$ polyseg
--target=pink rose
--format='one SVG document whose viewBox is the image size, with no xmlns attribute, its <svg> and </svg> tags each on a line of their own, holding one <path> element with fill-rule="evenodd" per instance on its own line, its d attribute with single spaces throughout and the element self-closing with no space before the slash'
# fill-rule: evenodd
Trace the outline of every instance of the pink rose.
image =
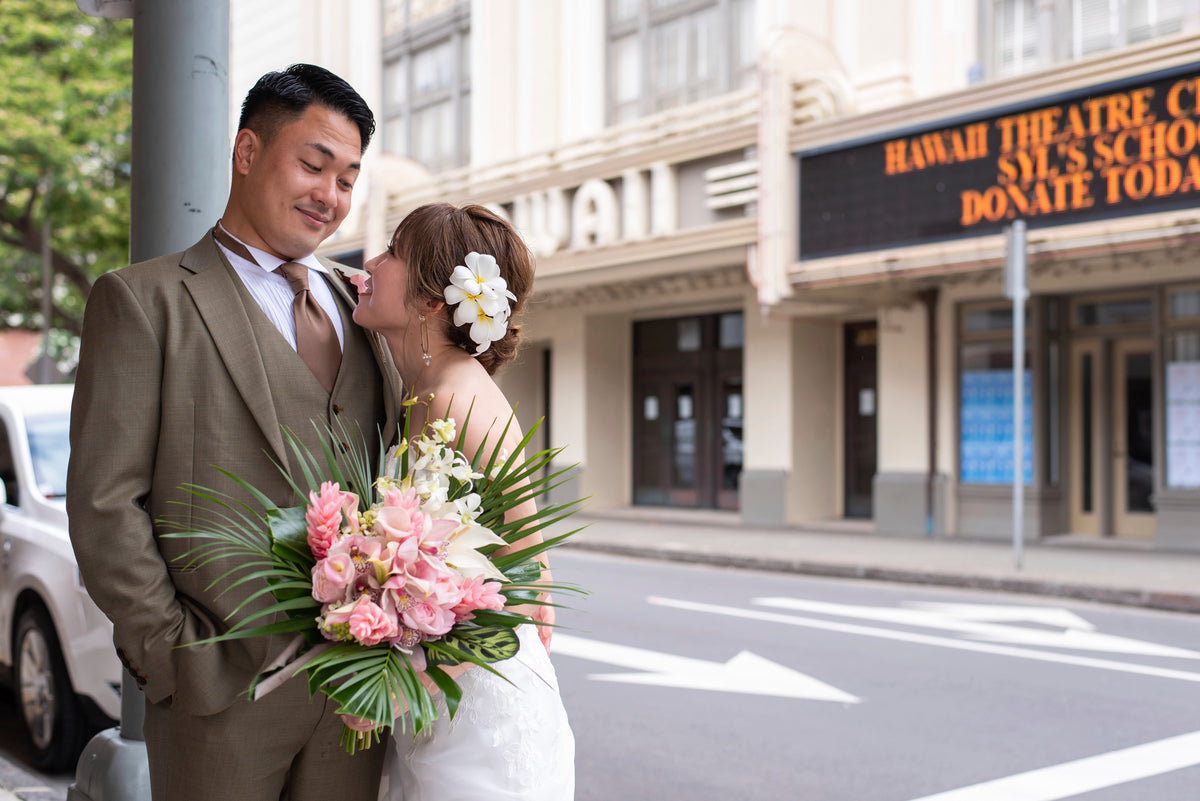
<svg viewBox="0 0 1200 801">
<path fill-rule="evenodd" d="M 329 549 L 338 538 L 343 522 L 344 516 L 353 517 L 357 507 L 357 496 L 352 493 L 343 493 L 337 483 L 325 482 L 321 485 L 320 492 L 309 492 L 310 502 L 305 514 L 305 519 L 307 526 L 307 539 L 310 549 L 315 557 L 320 559 L 325 557 Z"/>
<path fill-rule="evenodd" d="M 436 637 L 443 635 L 449 631 L 455 622 L 454 614 L 448 609 L 439 606 L 430 602 L 426 601 L 413 605 L 402 613 L 401 620 L 405 626 L 425 634 Z"/>
<path fill-rule="evenodd" d="M 494 581 L 487 581 L 484 576 L 480 575 L 468 580 L 461 585 L 462 599 L 452 610 L 458 620 L 470 620 L 474 618 L 473 612 L 480 609 L 488 609 L 496 611 L 502 610 L 505 604 L 505 598 L 500 591 L 502 586 L 500 582 Z"/>
<path fill-rule="evenodd" d="M 349 617 L 349 630 L 352 637 L 361 644 L 371 646 L 395 637 L 398 627 L 397 621 L 393 618 L 388 616 L 383 609 L 367 597 L 362 597 L 354 606 Z"/>
<path fill-rule="evenodd" d="M 438 560 L 424 558 L 412 565 L 408 574 L 410 591 L 413 595 L 446 608 L 450 608 L 458 604 L 462 596 L 461 583 L 463 579 L 461 575 Z"/>
<path fill-rule="evenodd" d="M 463 594 L 461 583 L 463 579 L 458 573 L 447 570 L 439 570 L 436 576 L 428 589 L 428 599 L 439 606 L 450 609 L 461 602 Z"/>
<path fill-rule="evenodd" d="M 348 554 L 344 553 L 334 553 L 318 561 L 312 570 L 313 598 L 323 603 L 332 603 L 343 599 L 347 588 L 355 578 L 355 568 Z"/>
</svg>

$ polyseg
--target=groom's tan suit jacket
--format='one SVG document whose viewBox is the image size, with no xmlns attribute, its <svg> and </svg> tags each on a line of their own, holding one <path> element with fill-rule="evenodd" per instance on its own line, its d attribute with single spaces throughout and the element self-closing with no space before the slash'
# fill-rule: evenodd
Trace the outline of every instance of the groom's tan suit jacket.
<svg viewBox="0 0 1200 801">
<path fill-rule="evenodd" d="M 197 542 L 159 536 L 167 531 L 158 521 L 173 520 L 188 530 L 203 523 L 183 485 L 209 486 L 243 499 L 246 494 L 215 468 L 227 470 L 252 484 L 280 505 L 295 505 L 298 499 L 275 463 L 296 470 L 280 429 L 285 426 L 316 446 L 312 421 L 358 427 L 376 456 L 380 434 L 389 442 L 396 429 L 398 377 L 384 342 L 351 321 L 353 301 L 341 281 L 332 279 L 346 333 L 342 365 L 332 394 L 326 393 L 282 335 L 274 328 L 217 247 L 210 233 L 188 250 L 128 267 L 98 278 L 87 302 L 73 408 L 67 496 L 71 537 L 85 585 L 98 606 L 112 619 L 118 654 L 151 703 L 170 702 L 174 710 L 205 716 L 227 708 L 286 641 L 254 639 L 183 648 L 176 647 L 220 633 L 249 590 L 222 594 L 212 584 L 230 564 L 189 565 L 179 557 Z"/>
</svg>

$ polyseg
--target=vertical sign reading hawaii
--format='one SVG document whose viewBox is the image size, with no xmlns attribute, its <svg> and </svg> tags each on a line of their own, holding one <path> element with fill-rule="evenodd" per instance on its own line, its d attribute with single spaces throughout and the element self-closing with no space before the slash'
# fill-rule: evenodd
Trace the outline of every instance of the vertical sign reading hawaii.
<svg viewBox="0 0 1200 801">
<path fill-rule="evenodd" d="M 999 231 L 1016 217 L 1034 226 L 1200 205 L 1200 65 L 1168 75 L 1083 90 L 1048 103 L 1043 99 L 979 118 L 962 120 L 846 146 L 800 153 L 800 258 L 810 258 Z"/>
</svg>

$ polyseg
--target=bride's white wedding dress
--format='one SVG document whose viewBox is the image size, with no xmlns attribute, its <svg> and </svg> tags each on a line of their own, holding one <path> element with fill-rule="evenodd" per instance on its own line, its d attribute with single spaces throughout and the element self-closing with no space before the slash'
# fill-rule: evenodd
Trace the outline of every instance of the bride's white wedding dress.
<svg viewBox="0 0 1200 801">
<path fill-rule="evenodd" d="M 475 666 L 458 678 L 463 697 L 453 720 L 447 717 L 442 696 L 438 696 L 439 718 L 414 738 L 410 730 L 393 736 L 386 742 L 389 750 L 380 797 L 381 801 L 571 801 L 574 796 L 574 740 L 560 696 L 555 671 L 533 624 L 517 628 L 521 646 L 516 656 L 494 666 L 508 681 Z"/>
</svg>

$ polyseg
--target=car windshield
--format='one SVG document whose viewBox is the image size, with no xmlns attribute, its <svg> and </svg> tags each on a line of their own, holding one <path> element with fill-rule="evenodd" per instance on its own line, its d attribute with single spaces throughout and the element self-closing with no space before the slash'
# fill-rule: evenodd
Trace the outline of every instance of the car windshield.
<svg viewBox="0 0 1200 801">
<path fill-rule="evenodd" d="M 35 479 L 38 491 L 47 498 L 60 498 L 65 496 L 67 468 L 69 453 L 69 415 L 65 413 L 60 414 L 30 417 L 26 422 Z"/>
</svg>

